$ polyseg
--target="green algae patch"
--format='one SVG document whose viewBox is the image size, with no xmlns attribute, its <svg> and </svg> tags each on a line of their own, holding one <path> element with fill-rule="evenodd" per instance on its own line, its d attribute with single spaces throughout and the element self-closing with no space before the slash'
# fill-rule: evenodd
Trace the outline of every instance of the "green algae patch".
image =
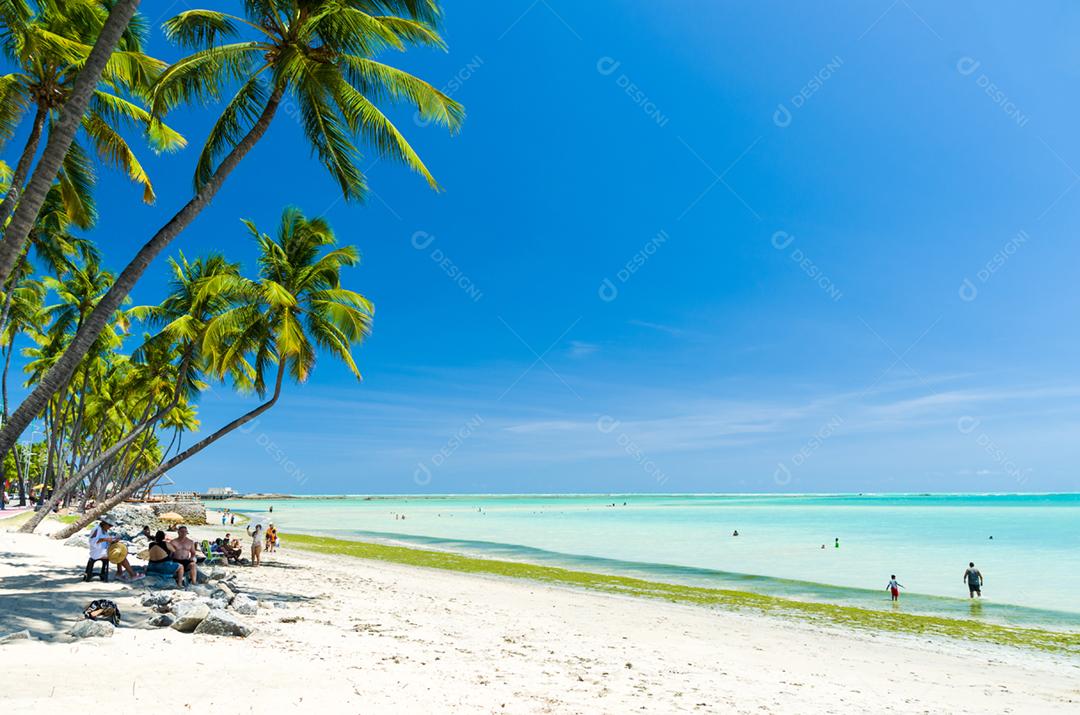
<svg viewBox="0 0 1080 715">
<path fill-rule="evenodd" d="M 882 611 L 850 606 L 800 601 L 743 591 L 672 584 L 622 576 L 573 570 L 550 566 L 465 556 L 457 554 L 391 545 L 290 533 L 287 545 L 305 550 L 457 572 L 491 575 L 586 589 L 600 592 L 787 617 L 815 623 L 922 636 L 937 636 L 1076 655 L 1080 655 L 1080 634 L 1000 625 L 971 620 Z"/>
</svg>

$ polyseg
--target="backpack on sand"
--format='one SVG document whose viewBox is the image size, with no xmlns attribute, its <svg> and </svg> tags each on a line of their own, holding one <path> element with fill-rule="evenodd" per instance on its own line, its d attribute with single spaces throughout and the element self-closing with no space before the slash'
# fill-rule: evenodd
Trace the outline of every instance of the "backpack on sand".
<svg viewBox="0 0 1080 715">
<path fill-rule="evenodd" d="M 117 605 L 113 601 L 105 599 L 98 599 L 90 603 L 83 611 L 84 618 L 91 620 L 98 620 L 109 621 L 115 626 L 119 625 L 121 618 L 121 613 Z"/>
</svg>

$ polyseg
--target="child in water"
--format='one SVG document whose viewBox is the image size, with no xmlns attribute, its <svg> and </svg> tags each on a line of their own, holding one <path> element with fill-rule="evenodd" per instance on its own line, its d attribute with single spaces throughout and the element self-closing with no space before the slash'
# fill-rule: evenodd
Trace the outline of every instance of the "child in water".
<svg viewBox="0 0 1080 715">
<path fill-rule="evenodd" d="M 891 595 L 891 600 L 895 602 L 898 601 L 900 589 L 904 588 L 896 579 L 896 574 L 891 575 L 891 579 L 886 586 L 886 590 L 890 591 Z"/>
</svg>

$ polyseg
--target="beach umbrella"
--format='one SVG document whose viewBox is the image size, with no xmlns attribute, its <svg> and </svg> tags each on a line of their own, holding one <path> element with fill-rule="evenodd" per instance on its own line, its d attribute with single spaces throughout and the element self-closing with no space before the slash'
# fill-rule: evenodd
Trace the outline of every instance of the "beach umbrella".
<svg viewBox="0 0 1080 715">
<path fill-rule="evenodd" d="M 183 516 L 175 512 L 167 512 L 158 516 L 159 520 L 166 522 L 175 523 L 180 523 L 185 520 Z"/>
</svg>

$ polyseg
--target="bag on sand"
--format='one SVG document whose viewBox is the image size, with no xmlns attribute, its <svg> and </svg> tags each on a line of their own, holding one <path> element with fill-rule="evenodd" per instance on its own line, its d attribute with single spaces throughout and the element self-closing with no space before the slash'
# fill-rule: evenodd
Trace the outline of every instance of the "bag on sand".
<svg viewBox="0 0 1080 715">
<path fill-rule="evenodd" d="M 90 603 L 83 611 L 84 618 L 91 620 L 97 620 L 110 621 L 115 626 L 119 625 L 121 618 L 121 613 L 117 605 L 113 601 L 104 599 L 98 599 Z"/>
</svg>

